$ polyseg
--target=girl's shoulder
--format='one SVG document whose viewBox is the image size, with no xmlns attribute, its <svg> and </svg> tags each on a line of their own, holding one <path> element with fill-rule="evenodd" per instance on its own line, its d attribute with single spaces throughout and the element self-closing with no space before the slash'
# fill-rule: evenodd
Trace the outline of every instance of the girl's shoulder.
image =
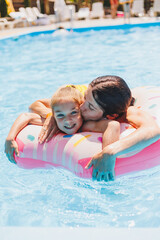
<svg viewBox="0 0 160 240">
<path fill-rule="evenodd" d="M 84 96 L 84 94 L 88 87 L 88 85 L 74 85 L 77 90 L 79 90 Z"/>
<path fill-rule="evenodd" d="M 78 90 L 84 95 L 85 91 L 87 90 L 88 86 L 87 84 L 77 85 L 71 84 L 69 85 L 65 85 L 65 87 L 74 87 Z"/>
</svg>

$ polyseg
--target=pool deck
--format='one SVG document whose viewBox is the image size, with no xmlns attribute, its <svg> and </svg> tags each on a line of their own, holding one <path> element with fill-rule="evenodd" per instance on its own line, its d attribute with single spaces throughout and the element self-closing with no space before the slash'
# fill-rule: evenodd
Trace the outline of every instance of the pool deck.
<svg viewBox="0 0 160 240">
<path fill-rule="evenodd" d="M 124 18 L 118 18 L 114 19 L 108 18 L 98 19 L 94 19 L 90 20 L 90 19 L 78 21 L 74 21 L 72 25 L 73 29 L 82 28 L 98 27 L 111 26 L 117 26 L 129 24 L 131 26 L 135 24 L 153 23 L 160 22 L 160 18 L 152 17 L 136 17 L 134 18 L 130 18 L 130 19 L 129 23 L 128 20 L 124 20 Z M 71 27 L 71 23 L 69 22 L 63 22 L 60 24 L 53 24 L 42 26 L 33 26 L 29 27 L 17 28 L 10 29 L 0 30 L 0 39 L 5 38 L 7 38 L 11 36 L 15 36 L 29 33 L 36 32 L 49 31 L 54 30 L 59 26 L 61 26 L 67 29 L 70 29 Z"/>
</svg>

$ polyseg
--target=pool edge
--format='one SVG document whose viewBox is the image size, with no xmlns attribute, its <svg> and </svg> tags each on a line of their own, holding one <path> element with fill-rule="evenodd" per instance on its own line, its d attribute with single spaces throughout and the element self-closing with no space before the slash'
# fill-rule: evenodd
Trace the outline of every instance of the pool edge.
<svg viewBox="0 0 160 240">
<path fill-rule="evenodd" d="M 160 228 L 71 228 L 49 228 L 29 227 L 1 227 L 0 230 L 0 239 L 3 240 L 9 240 L 14 239 L 19 240 L 23 239 L 24 240 L 32 239 L 45 240 L 57 239 L 64 240 L 62 239 L 69 240 L 74 240 L 91 239 L 93 240 L 98 239 L 103 237 L 103 238 L 107 239 L 109 238 L 113 240 L 121 239 L 126 240 L 130 239 L 131 240 L 136 240 L 134 239 L 143 240 L 147 240 L 151 239 L 158 240 L 160 239 Z"/>
<path fill-rule="evenodd" d="M 160 20 L 156 21 L 136 23 L 130 23 L 106 25 L 97 26 L 81 27 L 77 27 L 73 28 L 73 32 L 83 32 L 92 31 L 109 30 L 128 30 L 134 28 L 141 27 L 139 28 L 144 28 L 151 27 L 160 26 Z M 26 32 L 20 33 L 22 32 L 19 32 L 12 34 L 9 36 L 0 36 L 0 41 L 8 39 L 23 37 L 28 35 L 30 36 L 34 36 L 44 34 L 50 34 L 54 32 L 56 30 L 54 29 L 47 29 L 43 30 L 29 29 L 31 30 L 26 29 Z M 69 28 L 65 28 L 69 31 L 72 30 Z"/>
</svg>

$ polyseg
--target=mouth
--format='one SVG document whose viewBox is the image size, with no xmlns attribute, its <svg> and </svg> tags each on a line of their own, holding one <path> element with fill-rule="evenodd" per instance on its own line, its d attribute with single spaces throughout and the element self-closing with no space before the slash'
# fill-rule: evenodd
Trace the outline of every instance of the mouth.
<svg viewBox="0 0 160 240">
<path fill-rule="evenodd" d="M 73 126 L 65 126 L 63 127 L 69 130 L 72 129 L 77 125 L 75 124 L 71 125 Z"/>
</svg>

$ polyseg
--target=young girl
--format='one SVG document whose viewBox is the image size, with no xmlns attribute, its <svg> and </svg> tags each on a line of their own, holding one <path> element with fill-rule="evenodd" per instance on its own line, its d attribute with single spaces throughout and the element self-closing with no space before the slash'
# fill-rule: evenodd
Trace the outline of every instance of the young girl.
<svg viewBox="0 0 160 240">
<path fill-rule="evenodd" d="M 80 110 L 80 105 L 83 103 L 84 99 L 82 93 L 73 85 L 70 86 L 62 87 L 52 96 L 51 101 L 52 114 L 54 117 L 59 130 L 67 134 L 73 134 L 77 132 L 81 128 L 83 121 Z"/>
<path fill-rule="evenodd" d="M 89 121 L 83 124 L 83 121 L 80 110 L 80 105 L 83 103 L 84 99 L 83 95 L 80 90 L 79 90 L 73 85 L 69 85 L 65 87 L 62 87 L 56 91 L 56 93 L 52 96 L 50 104 L 51 104 L 52 113 L 47 114 L 48 116 L 52 114 L 52 118 L 54 118 L 59 130 L 67 134 L 73 134 L 79 131 L 85 131 L 100 132 L 104 133 L 103 136 L 103 144 L 102 148 L 109 144 L 118 140 L 120 132 L 120 127 L 119 122 L 105 119 L 98 121 Z M 14 151 L 17 156 L 19 155 L 18 146 L 15 140 L 18 133 L 28 124 L 42 125 L 45 119 L 35 113 L 22 113 L 16 120 L 11 128 L 5 143 L 5 152 L 8 158 L 11 162 L 15 162 L 13 155 Z"/>
</svg>

